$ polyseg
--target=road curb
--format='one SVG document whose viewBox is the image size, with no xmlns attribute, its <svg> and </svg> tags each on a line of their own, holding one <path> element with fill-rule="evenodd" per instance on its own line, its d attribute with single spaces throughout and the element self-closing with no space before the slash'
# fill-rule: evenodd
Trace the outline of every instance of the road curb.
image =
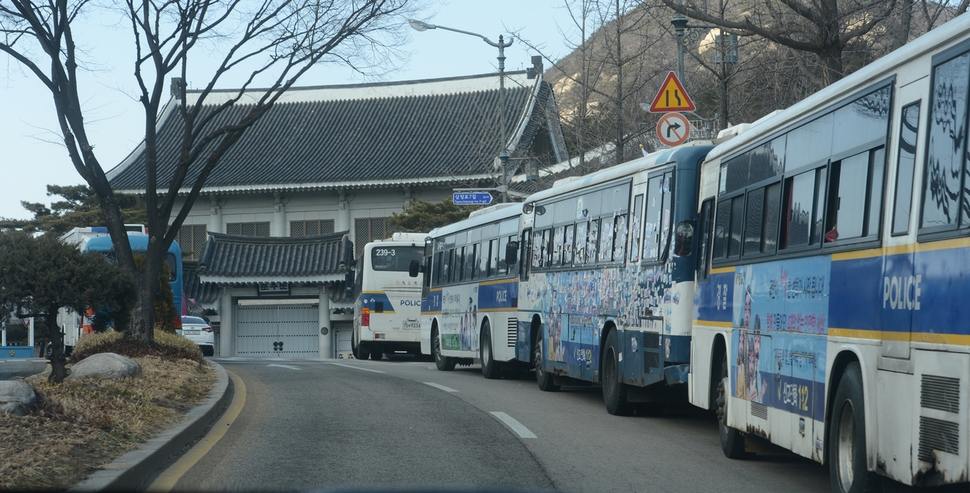
<svg viewBox="0 0 970 493">
<path fill-rule="evenodd" d="M 224 368 L 216 362 L 209 360 L 217 373 L 217 381 L 206 402 L 188 411 L 186 420 L 120 457 L 92 474 L 88 479 L 67 490 L 71 492 L 116 491 L 144 491 L 160 470 L 166 467 L 183 452 L 186 447 L 200 438 L 225 410 L 231 400 L 232 394 L 230 380 Z"/>
</svg>

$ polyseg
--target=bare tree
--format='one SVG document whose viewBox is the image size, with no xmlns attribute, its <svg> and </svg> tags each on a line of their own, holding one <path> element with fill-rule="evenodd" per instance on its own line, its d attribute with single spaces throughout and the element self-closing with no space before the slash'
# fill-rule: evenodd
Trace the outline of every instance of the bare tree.
<svg viewBox="0 0 970 493">
<path fill-rule="evenodd" d="M 122 267 L 135 274 L 138 298 L 131 316 L 130 334 L 144 340 L 153 340 L 153 307 L 164 256 L 209 176 L 226 152 L 305 74 L 319 62 L 338 61 L 361 71 L 371 57 L 390 56 L 397 29 L 404 29 L 399 17 L 413 0 L 151 0 L 102 5 L 86 0 L 51 0 L 47 2 L 24 0 L 0 0 L 0 33 L 5 34 L 0 50 L 19 62 L 51 92 L 62 138 L 74 167 L 96 194 Z M 110 10 L 124 15 L 131 33 L 135 55 L 133 71 L 138 90 L 137 98 L 144 110 L 146 190 L 145 201 L 150 239 L 144 270 L 138 271 L 125 232 L 119 206 L 86 130 L 77 73 L 95 58 L 79 48 L 84 40 L 75 39 L 75 23 Z M 176 74 L 184 82 L 190 62 L 204 65 L 212 74 L 191 106 L 183 96 L 177 114 L 184 126 L 174 176 L 160 183 L 156 171 L 159 153 L 156 120 L 164 100 L 167 78 Z M 205 103 L 218 85 L 228 83 L 237 89 L 213 109 Z M 246 95 L 247 110 L 227 119 L 231 108 Z M 178 192 L 188 190 L 180 210 L 174 211 Z M 242 84 L 234 83 L 231 77 L 241 77 Z M 257 84 L 265 84 L 262 89 L 252 89 Z"/>
<path fill-rule="evenodd" d="M 640 110 L 637 103 L 643 100 L 645 88 L 655 80 L 659 81 L 667 73 L 657 69 L 658 59 L 652 48 L 660 39 L 647 13 L 651 6 L 632 0 L 564 0 L 563 4 L 570 14 L 573 26 L 570 33 L 561 33 L 574 52 L 561 60 L 553 59 L 539 47 L 520 37 L 518 39 L 541 55 L 552 65 L 549 80 L 559 80 L 556 86 L 557 100 L 571 147 L 570 153 L 579 157 L 578 172 L 585 173 L 594 171 L 603 165 L 601 161 L 587 162 L 585 152 L 612 142 L 615 163 L 629 159 L 627 145 L 638 132 L 636 120 Z"/>
<path fill-rule="evenodd" d="M 821 69 L 821 86 L 828 85 L 846 75 L 843 53 L 849 43 L 865 36 L 892 14 L 897 0 L 749 0 L 730 9 L 731 15 L 726 18 L 719 15 L 702 0 L 660 0 L 668 7 L 689 17 L 721 26 L 732 33 L 740 35 L 757 35 L 797 51 L 810 53 L 816 56 Z"/>
</svg>

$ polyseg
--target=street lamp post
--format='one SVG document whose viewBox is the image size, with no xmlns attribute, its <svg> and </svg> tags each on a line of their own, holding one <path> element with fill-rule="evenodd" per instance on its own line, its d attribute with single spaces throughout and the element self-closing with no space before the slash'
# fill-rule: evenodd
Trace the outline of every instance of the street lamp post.
<svg viewBox="0 0 970 493">
<path fill-rule="evenodd" d="M 500 133 L 501 147 L 499 154 L 500 165 L 502 174 L 502 203 L 508 202 L 508 194 L 509 178 L 508 174 L 510 158 L 508 151 L 508 145 L 506 131 L 504 70 L 505 62 L 504 49 L 512 45 L 513 41 L 511 38 L 506 44 L 503 35 L 499 36 L 497 43 L 480 34 L 439 25 L 432 24 L 417 20 L 408 19 L 410 26 L 417 31 L 423 31 L 431 29 L 441 29 L 473 36 L 480 38 L 490 45 L 498 48 L 499 53 L 497 58 L 498 63 L 500 87 L 499 98 Z"/>
</svg>

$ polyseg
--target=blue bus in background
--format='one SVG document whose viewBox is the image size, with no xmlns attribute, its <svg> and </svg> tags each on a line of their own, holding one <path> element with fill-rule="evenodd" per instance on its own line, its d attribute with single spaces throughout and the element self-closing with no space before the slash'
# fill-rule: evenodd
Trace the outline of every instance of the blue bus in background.
<svg viewBox="0 0 970 493">
<path fill-rule="evenodd" d="M 184 303 L 182 258 L 180 246 L 174 240 L 168 249 L 165 260 L 169 270 L 169 282 L 173 296 L 173 300 L 175 308 L 175 327 L 181 327 L 181 321 L 180 317 Z M 82 248 L 82 253 L 98 252 L 104 254 L 112 262 L 116 262 L 116 257 L 110 236 L 100 236 L 88 239 Z M 128 236 L 133 253 L 147 253 L 149 236 L 145 234 L 130 234 Z"/>
</svg>

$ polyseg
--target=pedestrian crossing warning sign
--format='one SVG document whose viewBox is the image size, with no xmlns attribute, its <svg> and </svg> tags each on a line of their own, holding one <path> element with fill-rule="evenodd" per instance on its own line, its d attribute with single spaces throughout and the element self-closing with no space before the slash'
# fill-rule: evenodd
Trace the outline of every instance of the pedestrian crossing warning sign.
<svg viewBox="0 0 970 493">
<path fill-rule="evenodd" d="M 674 72 L 669 72 L 659 91 L 649 109 L 649 112 L 690 112 L 696 109 L 694 104 L 678 79 Z"/>
</svg>

